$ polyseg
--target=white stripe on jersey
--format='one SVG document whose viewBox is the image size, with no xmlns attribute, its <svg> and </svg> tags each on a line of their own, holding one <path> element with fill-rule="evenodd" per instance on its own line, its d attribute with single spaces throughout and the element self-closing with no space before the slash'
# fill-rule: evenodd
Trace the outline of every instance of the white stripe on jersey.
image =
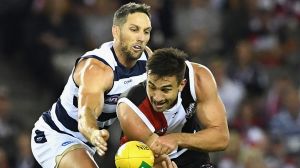
<svg viewBox="0 0 300 168">
<path fill-rule="evenodd" d="M 155 130 L 155 129 L 148 119 L 144 114 L 145 113 L 141 112 L 139 108 L 131 102 L 128 98 L 124 97 L 123 96 L 120 100 L 119 98 L 118 104 L 121 103 L 126 103 L 142 120 L 150 130 L 152 132 L 156 131 Z"/>
<path fill-rule="evenodd" d="M 191 63 L 192 62 L 186 61 L 185 62 L 189 70 L 189 78 L 190 88 L 190 92 L 194 100 L 195 102 L 196 100 L 195 86 L 194 75 L 194 70 Z"/>
<path fill-rule="evenodd" d="M 178 94 L 177 103 L 171 108 L 163 112 L 165 118 L 167 122 L 168 127 L 167 129 L 167 133 L 173 133 L 182 132 L 182 129 L 187 120 L 186 119 L 186 113 L 181 103 L 182 101 L 181 97 L 181 93 L 179 92 Z M 118 104 L 122 102 L 123 103 L 125 103 L 138 115 L 151 131 L 152 132 L 156 131 L 154 127 L 151 123 L 141 110 L 133 103 L 127 98 L 125 97 L 121 97 L 123 98 L 119 99 Z M 169 154 L 171 158 L 176 158 L 186 151 L 188 149 L 181 149 L 179 152 L 177 147 L 176 149 Z"/>
<path fill-rule="evenodd" d="M 86 138 L 79 132 L 75 132 L 68 129 L 64 127 L 60 121 L 58 119 L 56 115 L 55 110 L 56 103 L 54 103 L 51 110 L 51 118 L 57 127 L 61 130 L 69 134 L 73 135 L 73 136 L 78 138 L 84 142 L 87 142 Z"/>
</svg>

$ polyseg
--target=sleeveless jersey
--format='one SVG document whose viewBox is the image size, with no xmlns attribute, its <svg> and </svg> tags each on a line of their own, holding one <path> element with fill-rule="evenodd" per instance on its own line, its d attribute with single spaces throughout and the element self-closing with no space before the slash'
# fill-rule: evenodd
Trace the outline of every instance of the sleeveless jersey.
<svg viewBox="0 0 300 168">
<path fill-rule="evenodd" d="M 125 103 L 132 108 L 133 111 L 138 115 L 151 131 L 159 135 L 163 135 L 168 133 L 185 132 L 192 133 L 198 131 L 200 127 L 195 118 L 195 103 L 196 97 L 194 83 L 194 72 L 191 63 L 188 61 L 186 61 L 187 67 L 185 77 L 187 79 L 187 83 L 182 92 L 179 92 L 177 99 L 177 103 L 171 108 L 163 112 L 155 112 L 149 101 L 146 91 L 146 83 L 145 81 L 136 86 L 132 87 L 129 91 L 123 93 L 120 97 L 118 103 Z M 188 150 L 179 148 L 170 153 L 170 158 L 172 159 L 177 158 Z M 121 143 L 124 143 L 128 140 L 126 136 L 121 137 Z M 207 153 L 199 152 L 202 157 L 206 158 L 208 157 Z"/>
<path fill-rule="evenodd" d="M 109 91 L 105 92 L 104 99 L 104 104 L 103 108 L 102 113 L 97 120 L 97 125 L 101 128 L 105 128 L 111 125 L 116 119 L 116 105 L 119 95 L 125 91 L 129 88 L 137 84 L 146 79 L 146 63 L 148 56 L 146 52 L 142 53 L 135 66 L 129 69 L 126 68 L 120 64 L 117 58 L 113 48 L 113 42 L 109 42 L 102 44 L 100 48 L 90 51 L 86 53 L 82 56 L 76 60 L 75 66 L 60 97 L 56 103 L 54 103 L 50 111 L 43 114 L 43 117 L 47 124 L 59 132 L 68 134 L 78 138 L 84 142 L 89 144 L 83 135 L 79 132 L 78 127 L 78 87 L 74 81 L 73 76 L 73 72 L 80 59 L 94 58 L 98 60 L 111 67 L 114 73 L 114 77 L 113 86 Z"/>
</svg>

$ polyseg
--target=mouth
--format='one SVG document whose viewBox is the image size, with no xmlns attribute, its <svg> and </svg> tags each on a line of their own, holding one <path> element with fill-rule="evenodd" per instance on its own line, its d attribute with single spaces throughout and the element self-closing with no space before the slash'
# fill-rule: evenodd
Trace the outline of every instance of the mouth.
<svg viewBox="0 0 300 168">
<path fill-rule="evenodd" d="M 143 49 L 142 45 L 138 44 L 134 44 L 136 45 L 133 45 L 132 49 L 137 52 L 139 52 L 143 50 Z"/>
<path fill-rule="evenodd" d="M 165 103 L 166 102 L 160 103 L 154 102 L 153 104 L 155 108 L 156 108 L 159 112 L 161 108 L 162 109 L 164 107 Z"/>
</svg>

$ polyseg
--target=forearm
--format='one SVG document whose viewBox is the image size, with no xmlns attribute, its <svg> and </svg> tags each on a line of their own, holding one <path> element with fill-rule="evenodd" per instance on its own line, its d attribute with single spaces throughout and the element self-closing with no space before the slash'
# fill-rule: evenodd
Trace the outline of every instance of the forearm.
<svg viewBox="0 0 300 168">
<path fill-rule="evenodd" d="M 195 133 L 176 133 L 174 138 L 178 139 L 178 146 L 186 148 L 210 152 L 223 150 L 228 146 L 229 136 L 228 130 L 218 127 L 212 127 L 214 128 L 210 128 L 204 129 Z"/>
<path fill-rule="evenodd" d="M 92 135 L 95 130 L 99 130 L 98 126 L 97 125 L 97 116 L 93 115 L 93 113 L 91 109 L 87 108 L 83 108 L 81 109 L 80 109 L 79 113 L 78 128 L 79 130 L 90 143 L 91 141 Z"/>
</svg>

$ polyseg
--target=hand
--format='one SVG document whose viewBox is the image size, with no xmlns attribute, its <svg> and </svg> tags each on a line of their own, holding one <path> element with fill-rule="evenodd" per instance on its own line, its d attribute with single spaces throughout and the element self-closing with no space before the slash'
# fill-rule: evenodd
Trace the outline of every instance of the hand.
<svg viewBox="0 0 300 168">
<path fill-rule="evenodd" d="M 102 129 L 100 130 L 95 130 L 93 131 L 90 139 L 91 139 L 91 143 L 96 147 L 97 153 L 101 156 L 103 156 L 107 150 L 107 144 L 106 140 L 107 141 L 109 137 L 109 133 L 106 129 Z"/>
<path fill-rule="evenodd" d="M 175 139 L 176 137 L 172 135 L 175 135 L 176 134 L 169 134 L 161 136 L 153 138 L 152 138 L 151 142 L 149 146 L 154 153 L 155 156 L 166 154 L 168 154 L 170 153 L 178 147 L 176 139 Z"/>
<path fill-rule="evenodd" d="M 172 162 L 168 155 L 160 155 L 160 156 L 155 158 L 155 160 L 153 168 L 178 168 L 175 162 L 173 160 Z"/>
</svg>

